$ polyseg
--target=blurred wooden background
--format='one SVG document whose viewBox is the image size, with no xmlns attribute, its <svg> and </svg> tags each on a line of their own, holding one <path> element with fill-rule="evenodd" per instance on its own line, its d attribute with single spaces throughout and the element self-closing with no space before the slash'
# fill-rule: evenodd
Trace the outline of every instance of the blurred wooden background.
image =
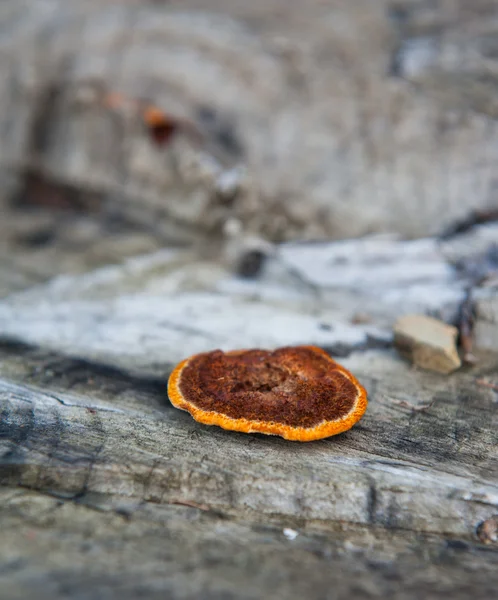
<svg viewBox="0 0 498 600">
<path fill-rule="evenodd" d="M 209 150 L 247 168 L 249 190 L 231 206 L 217 207 L 224 217 L 240 217 L 246 226 L 274 239 L 304 237 L 348 237 L 375 231 L 395 231 L 410 237 L 438 233 L 472 209 L 483 209 L 498 205 L 495 165 L 497 155 L 498 65 L 496 1 L 358 0 L 354 2 L 314 0 L 307 2 L 225 0 L 168 2 L 122 0 L 82 1 L 46 0 L 6 1 L 0 6 L 2 27 L 0 61 L 3 74 L 0 91 L 2 146 L 3 197 L 26 185 L 26 168 L 35 162 L 37 171 L 54 183 L 74 183 L 118 203 L 139 202 L 141 211 L 160 211 L 199 230 L 205 228 L 198 209 L 215 199 L 199 199 L 201 182 L 178 181 L 191 173 L 172 173 L 171 150 L 158 153 L 130 121 L 119 122 L 84 90 L 89 81 L 133 97 L 147 97 L 172 114 L 191 119 L 206 133 Z M 185 195 L 185 185 L 190 189 L 190 207 Z"/>
</svg>

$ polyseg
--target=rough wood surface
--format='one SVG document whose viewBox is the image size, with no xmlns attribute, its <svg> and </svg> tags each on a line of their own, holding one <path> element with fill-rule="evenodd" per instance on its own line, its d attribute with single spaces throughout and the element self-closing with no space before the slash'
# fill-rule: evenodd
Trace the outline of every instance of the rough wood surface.
<svg viewBox="0 0 498 600">
<path fill-rule="evenodd" d="M 2 195 L 9 198 L 16 192 L 32 198 L 46 182 L 82 187 L 97 205 L 102 202 L 158 230 L 168 239 L 190 241 L 201 231 L 212 232 L 234 217 L 247 228 L 275 239 L 324 236 L 347 237 L 374 231 L 393 231 L 412 236 L 438 233 L 473 209 L 496 208 L 495 186 L 497 91 L 497 2 L 487 0 L 432 2 L 405 0 L 309 1 L 304 5 L 286 0 L 141 2 L 133 0 L 3 0 L 0 11 L 3 33 L 0 55 L 3 76 L 0 88 Z M 141 125 L 132 117 L 119 118 L 100 106 L 89 83 L 137 97 L 148 97 L 171 113 L 194 120 L 205 133 L 208 142 L 204 152 L 193 151 L 181 137 L 166 152 L 149 143 Z M 246 169 L 231 200 L 223 194 L 231 168 L 238 165 Z"/>
<path fill-rule="evenodd" d="M 390 326 L 396 315 L 417 305 L 421 311 L 455 315 L 469 280 L 446 261 L 478 247 L 488 228 L 441 247 L 428 240 L 410 242 L 376 239 L 347 242 L 280 247 L 258 281 L 240 281 L 217 263 L 193 261 L 189 252 L 165 251 L 81 276 L 64 277 L 6 298 L 0 305 L 0 334 L 4 340 L 0 365 L 4 542 L 1 546 L 3 587 L 9 599 L 42 592 L 51 597 L 135 596 L 140 589 L 149 597 L 299 598 L 374 597 L 404 593 L 406 597 L 488 597 L 497 582 L 497 545 L 482 545 L 475 529 L 498 510 L 497 355 L 480 353 L 478 365 L 446 376 L 415 370 L 392 350 Z M 370 402 L 365 418 L 348 433 L 319 442 L 298 444 L 271 437 L 239 434 L 199 425 L 167 402 L 166 379 L 174 364 L 188 354 L 213 347 L 274 346 L 290 343 L 319 343 L 356 374 L 368 390 Z M 371 257 L 381 266 L 377 286 L 370 282 Z M 333 279 L 327 276 L 334 264 L 352 277 Z M 283 532 L 287 527 L 299 534 L 291 541 Z M 367 314 L 357 323 L 357 307 L 363 307 Z M 401 288 L 407 303 L 399 303 Z"/>
</svg>

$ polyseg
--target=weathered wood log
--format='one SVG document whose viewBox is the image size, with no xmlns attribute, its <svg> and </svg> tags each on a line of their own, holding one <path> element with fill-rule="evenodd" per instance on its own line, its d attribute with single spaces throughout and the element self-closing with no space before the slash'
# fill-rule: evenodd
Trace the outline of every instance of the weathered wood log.
<svg viewBox="0 0 498 600">
<path fill-rule="evenodd" d="M 61 582 L 90 596 L 103 586 L 113 595 L 133 596 L 139 590 L 176 597 L 197 597 L 207 585 L 213 597 L 249 598 L 258 595 L 328 597 L 332 586 L 344 595 L 379 596 L 394 594 L 464 597 L 487 597 L 496 584 L 497 547 L 480 543 L 475 528 L 498 512 L 498 418 L 496 408 L 496 355 L 481 354 L 477 365 L 446 376 L 415 370 L 390 348 L 392 320 L 406 309 L 455 315 L 470 280 L 446 261 L 479 247 L 477 232 L 472 243 L 438 246 L 429 240 L 411 242 L 377 239 L 325 244 L 282 246 L 268 262 L 260 280 L 238 280 L 218 263 L 192 262 L 188 253 L 166 251 L 82 276 L 62 278 L 5 299 L 0 304 L 0 334 L 4 340 L 0 369 L 2 448 L 3 521 L 9 547 L 3 547 L 4 580 L 11 597 L 38 589 L 59 598 Z M 300 445 L 272 437 L 239 434 L 201 425 L 167 402 L 166 379 L 177 360 L 203 349 L 257 346 L 271 347 L 290 343 L 318 343 L 338 357 L 367 387 L 370 403 L 364 419 L 348 433 L 318 442 Z M 371 322 L 355 324 L 355 312 L 363 305 Z M 377 286 L 370 257 L 380 265 Z"/>
<path fill-rule="evenodd" d="M 191 241 L 200 232 L 210 233 L 232 218 L 239 219 L 245 228 L 273 239 L 348 237 L 373 231 L 394 231 L 410 236 L 436 234 L 474 210 L 497 209 L 493 193 L 496 126 L 496 4 L 485 0 L 429 4 L 407 1 L 363 0 L 352 3 L 316 0 L 290 8 L 285 0 L 251 2 L 212 0 L 207 11 L 205 3 L 196 0 L 149 3 L 127 1 L 3 0 L 0 16 L 6 32 L 0 50 L 3 77 L 0 89 L 2 193 L 34 196 L 33 174 L 53 184 L 78 185 L 129 216 L 159 230 L 166 239 Z M 147 97 L 172 114 L 196 121 L 208 141 L 202 152 L 194 151 L 182 137 L 164 151 L 153 146 L 136 116 L 121 118 L 99 104 L 98 94 L 91 91 L 93 85 L 135 97 Z M 220 155 L 247 168 L 248 178 L 234 198 L 227 199 L 222 192 L 224 171 L 213 158 Z"/>
</svg>

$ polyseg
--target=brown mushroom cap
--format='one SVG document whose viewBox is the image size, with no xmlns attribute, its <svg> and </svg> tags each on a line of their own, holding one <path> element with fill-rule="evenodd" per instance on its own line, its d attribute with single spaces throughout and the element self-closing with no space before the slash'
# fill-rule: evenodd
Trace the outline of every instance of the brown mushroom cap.
<svg viewBox="0 0 498 600">
<path fill-rule="evenodd" d="M 225 352 L 218 350 L 194 355 L 177 365 L 170 376 L 168 384 L 168 394 L 173 406 L 187 411 L 199 422 L 224 428 L 249 433 L 256 432 L 281 436 L 288 440 L 309 441 L 328 437 L 350 429 L 364 414 L 367 404 L 366 391 L 352 374 L 332 359 L 322 349 L 312 346 L 283 347 L 274 351 L 254 349 Z"/>
</svg>

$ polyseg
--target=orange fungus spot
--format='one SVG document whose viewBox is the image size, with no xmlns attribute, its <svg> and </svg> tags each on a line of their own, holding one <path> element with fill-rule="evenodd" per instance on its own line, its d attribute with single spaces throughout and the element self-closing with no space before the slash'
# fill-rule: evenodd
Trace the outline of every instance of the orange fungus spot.
<svg viewBox="0 0 498 600">
<path fill-rule="evenodd" d="M 241 432 L 277 435 L 289 440 L 302 441 L 311 441 L 335 435 L 350 429 L 364 414 L 367 404 L 366 391 L 354 376 L 330 357 L 326 352 L 315 346 L 283 347 L 274 351 L 254 349 L 225 352 L 218 350 L 194 355 L 177 365 L 170 376 L 168 384 L 168 394 L 173 406 L 187 411 L 199 422 Z"/>
<path fill-rule="evenodd" d="M 157 107 L 153 105 L 148 105 L 144 107 L 142 115 L 144 121 L 149 130 L 151 136 L 158 145 L 162 145 L 168 142 L 173 135 L 178 130 L 179 126 L 178 121 L 174 119 Z"/>
<path fill-rule="evenodd" d="M 156 144 L 163 145 L 167 143 L 179 128 L 179 121 L 168 114 L 160 108 L 153 104 L 143 101 L 129 98 L 117 92 L 109 92 L 104 95 L 103 102 L 104 106 L 112 110 L 130 109 L 136 111 L 136 113 L 143 121 L 151 137 Z"/>
</svg>

